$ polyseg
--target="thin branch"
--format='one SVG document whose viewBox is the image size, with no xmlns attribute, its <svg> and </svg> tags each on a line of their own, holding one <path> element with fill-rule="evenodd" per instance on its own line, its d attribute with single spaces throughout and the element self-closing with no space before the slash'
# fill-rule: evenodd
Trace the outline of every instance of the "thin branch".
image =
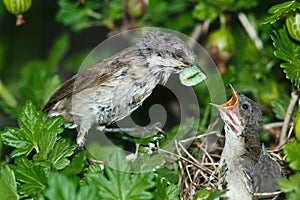
<svg viewBox="0 0 300 200">
<path fill-rule="evenodd" d="M 182 140 L 179 141 L 182 143 L 183 143 L 192 141 L 196 139 L 198 139 L 212 135 L 218 134 L 220 132 L 218 131 L 212 131 L 196 136 Z"/>
<path fill-rule="evenodd" d="M 287 110 L 284 120 L 281 132 L 279 143 L 276 149 L 280 148 L 284 143 L 285 145 L 287 132 L 288 131 L 290 122 L 291 120 L 293 110 L 297 102 L 298 98 L 297 90 L 294 87 L 291 93 L 291 97 Z"/>
<path fill-rule="evenodd" d="M 208 30 L 210 22 L 209 20 L 205 20 L 202 24 L 198 23 L 194 28 L 191 35 L 191 39 L 188 40 L 187 45 L 193 49 L 193 48 L 195 45 L 196 41 L 200 38 L 201 34 L 206 34 Z"/>
<path fill-rule="evenodd" d="M 283 126 L 283 122 L 271 122 L 273 123 L 268 123 L 263 125 L 263 129 L 265 130 L 269 130 L 275 128 L 279 128 Z"/>
<path fill-rule="evenodd" d="M 248 19 L 244 12 L 239 12 L 238 14 L 238 18 L 240 21 L 243 27 L 252 41 L 253 41 L 255 45 L 258 50 L 262 50 L 263 48 L 263 44 L 259 37 L 258 38 L 257 33 L 255 29 Z"/>
</svg>

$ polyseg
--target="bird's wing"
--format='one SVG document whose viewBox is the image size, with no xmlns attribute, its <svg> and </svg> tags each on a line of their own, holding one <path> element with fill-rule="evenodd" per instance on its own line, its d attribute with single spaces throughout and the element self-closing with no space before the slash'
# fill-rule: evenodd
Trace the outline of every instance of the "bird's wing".
<svg viewBox="0 0 300 200">
<path fill-rule="evenodd" d="M 78 93 L 85 89 L 94 87 L 106 81 L 113 76 L 114 72 L 115 73 L 125 66 L 134 59 L 139 60 L 143 60 L 150 53 L 149 48 L 129 47 L 116 54 L 112 56 L 102 60 L 87 68 L 72 77 L 68 80 L 59 88 L 56 91 L 50 98 L 50 99 L 43 108 L 43 112 L 47 112 L 59 101 L 70 96 Z"/>
<path fill-rule="evenodd" d="M 114 62 L 107 63 L 106 60 L 103 60 L 99 62 L 75 75 L 68 80 L 59 88 L 54 93 L 46 104 L 43 109 L 43 112 L 46 112 L 50 110 L 57 102 L 74 94 L 76 94 L 88 88 L 90 88 L 100 84 L 104 82 L 112 76 L 124 63 L 112 63 Z M 114 67 L 110 67 L 106 66 L 109 64 L 110 66 L 110 64 L 115 65 Z"/>
<path fill-rule="evenodd" d="M 252 195 L 254 191 L 253 184 L 253 171 L 250 169 L 246 167 L 242 167 L 243 177 L 244 181 L 248 191 L 249 191 Z"/>
</svg>

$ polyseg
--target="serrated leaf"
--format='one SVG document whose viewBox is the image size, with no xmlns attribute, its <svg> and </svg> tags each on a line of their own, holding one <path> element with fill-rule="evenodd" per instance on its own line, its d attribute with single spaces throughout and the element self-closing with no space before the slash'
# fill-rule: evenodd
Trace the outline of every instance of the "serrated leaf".
<svg viewBox="0 0 300 200">
<path fill-rule="evenodd" d="M 66 158 L 70 156 L 71 156 L 76 148 L 76 145 L 70 145 L 70 143 L 63 139 L 57 142 L 52 150 L 49 154 L 49 156 L 48 158 L 51 164 L 54 168 L 55 169 L 60 170 L 64 168 L 70 163 L 69 159 Z"/>
<path fill-rule="evenodd" d="M 300 195 L 300 174 L 295 174 L 287 179 L 279 179 L 278 182 L 281 192 L 282 190 L 285 193 L 288 200 L 298 200 Z"/>
<path fill-rule="evenodd" d="M 298 141 L 294 141 L 288 144 L 284 145 L 283 150 L 284 148 L 284 152 L 287 156 L 286 160 L 290 163 L 289 165 L 291 169 L 296 170 L 300 170 L 300 143 L 296 142 Z"/>
<path fill-rule="evenodd" d="M 56 135 L 64 131 L 62 127 L 64 121 L 62 116 L 57 116 L 47 120 L 44 124 L 43 121 L 43 113 L 37 111 L 35 106 L 28 100 L 23 107 L 19 115 L 18 121 L 20 128 L 5 128 L 4 131 L 0 132 L 2 141 L 6 145 L 16 148 L 11 154 L 12 158 L 18 157 L 24 155 L 29 155 L 34 148 L 37 154 L 35 156 L 36 161 L 46 160 L 49 153 L 53 151 L 54 145 L 59 138 Z"/>
<path fill-rule="evenodd" d="M 125 159 L 125 154 L 117 153 L 113 155 L 110 163 L 104 167 L 104 174 L 100 173 L 90 173 L 87 175 L 88 183 L 91 184 L 97 185 L 100 198 L 98 199 L 111 199 L 134 200 L 143 200 L 152 199 L 152 196 L 149 190 L 152 189 L 155 184 L 153 181 L 154 173 L 137 173 L 131 174 L 128 170 L 128 164 Z"/>
<path fill-rule="evenodd" d="M 1 168 L 0 173 L 0 189 L 1 199 L 4 200 L 15 200 L 19 199 L 18 196 L 17 191 L 17 187 L 14 173 L 7 165 L 3 167 L 5 168 Z"/>
<path fill-rule="evenodd" d="M 17 180 L 22 183 L 19 188 L 18 192 L 26 196 L 34 196 L 36 197 L 40 195 L 45 191 L 46 187 L 47 180 L 45 172 L 43 167 L 39 165 L 35 165 L 34 162 L 29 161 L 26 157 L 20 157 L 15 159 L 15 166 L 11 166 L 15 174 Z"/>
<path fill-rule="evenodd" d="M 268 13 L 272 15 L 268 17 L 262 21 L 262 25 L 263 24 L 271 23 L 272 24 L 279 20 L 283 18 L 290 12 L 296 11 L 297 8 L 300 8 L 300 3 L 297 1 L 288 1 L 280 4 L 277 4 L 271 7 L 268 12 Z"/>
<path fill-rule="evenodd" d="M 48 182 L 48 187 L 46 191 L 46 197 L 51 200 L 84 200 L 88 198 L 89 199 L 98 199 L 97 193 L 96 186 L 92 185 L 80 185 L 79 187 L 79 179 L 77 178 L 68 178 L 67 176 L 57 173 L 52 173 L 49 175 Z"/>
<path fill-rule="evenodd" d="M 282 69 L 283 67 L 287 78 L 291 80 L 292 84 L 293 82 L 300 90 L 300 61 L 299 57 L 300 53 L 300 46 L 292 41 L 289 37 L 287 32 L 285 28 L 283 29 L 278 30 L 280 31 L 275 32 L 275 36 L 271 36 L 271 37 L 273 41 L 273 46 L 277 49 L 274 51 L 274 55 L 279 58 L 285 61 L 287 62 L 281 64 Z"/>
<path fill-rule="evenodd" d="M 57 134 L 62 133 L 64 129 L 62 127 L 63 123 L 64 125 L 64 120 L 62 116 L 58 116 L 48 119 L 42 126 L 42 132 L 39 139 L 38 144 L 40 151 L 34 156 L 34 160 L 39 161 L 44 160 L 48 160 L 48 157 L 49 153 L 53 153 L 53 149 L 55 144 L 59 138 L 57 135 Z"/>
<path fill-rule="evenodd" d="M 27 101 L 21 110 L 21 112 L 19 116 L 18 117 L 18 123 L 20 127 L 20 131 L 23 135 L 26 140 L 32 144 L 33 148 L 38 152 L 39 152 L 38 143 L 40 137 L 41 127 L 42 127 L 43 115 L 39 112 L 37 112 L 36 108 L 32 103 L 31 101 Z"/>
<path fill-rule="evenodd" d="M 11 157 L 17 157 L 23 155 L 23 154 L 28 155 L 31 151 L 33 149 L 33 145 L 31 142 L 27 141 L 23 134 L 21 132 L 20 134 L 20 129 L 17 128 L 7 127 L 4 129 L 5 130 L 0 132 L 2 141 L 5 145 L 10 146 L 15 148 L 17 148 L 13 150 L 11 154 Z"/>
<path fill-rule="evenodd" d="M 153 193 L 153 197 L 154 199 L 167 200 L 174 200 L 179 199 L 179 195 L 180 191 L 179 186 L 174 184 L 168 184 L 166 179 L 161 178 L 157 178 L 156 183 L 156 188 L 154 192 Z"/>
</svg>

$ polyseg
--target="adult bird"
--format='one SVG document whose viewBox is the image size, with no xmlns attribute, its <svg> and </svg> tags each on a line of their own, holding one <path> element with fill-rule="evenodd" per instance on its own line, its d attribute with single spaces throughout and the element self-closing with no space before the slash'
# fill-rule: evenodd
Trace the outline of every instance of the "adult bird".
<svg viewBox="0 0 300 200">
<path fill-rule="evenodd" d="M 45 112 L 49 112 L 48 117 L 55 115 L 63 115 L 66 123 L 65 127 L 73 127 L 79 125 L 79 131 L 77 137 L 77 143 L 80 148 L 85 144 L 85 137 L 92 125 L 97 124 L 104 130 L 107 125 L 120 120 L 129 115 L 140 106 L 146 98 L 150 95 L 157 84 L 164 84 L 172 73 L 184 72 L 180 77 L 183 84 L 192 85 L 199 83 L 205 79 L 206 75 L 198 65 L 197 55 L 178 37 L 172 34 L 156 30 L 151 30 L 134 45 L 123 50 L 107 58 L 102 60 L 78 73 L 65 82 L 51 97 L 42 110 Z"/>
<path fill-rule="evenodd" d="M 272 160 L 264 147 L 262 148 L 259 136 L 263 127 L 263 122 L 262 113 L 256 103 L 244 95 L 238 92 L 231 86 L 232 98 L 222 105 L 211 104 L 219 110 L 221 117 L 225 124 L 225 143 L 221 157 L 219 168 L 219 189 L 226 189 L 230 190 L 225 195 L 228 199 L 235 200 L 248 200 L 253 199 L 254 193 L 258 192 L 260 193 L 273 192 L 279 189 L 276 179 L 281 178 L 281 170 L 279 165 L 276 161 Z"/>
</svg>

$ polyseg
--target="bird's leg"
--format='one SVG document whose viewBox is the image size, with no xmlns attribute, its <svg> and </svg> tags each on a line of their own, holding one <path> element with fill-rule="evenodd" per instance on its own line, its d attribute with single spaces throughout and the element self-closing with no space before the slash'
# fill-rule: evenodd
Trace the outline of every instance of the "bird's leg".
<svg viewBox="0 0 300 200">
<path fill-rule="evenodd" d="M 87 128 L 83 126 L 81 126 L 77 135 L 77 139 L 76 140 L 78 147 L 79 150 L 83 150 L 84 149 L 84 145 L 86 140 L 85 136 L 87 135 L 89 128 Z"/>
</svg>

